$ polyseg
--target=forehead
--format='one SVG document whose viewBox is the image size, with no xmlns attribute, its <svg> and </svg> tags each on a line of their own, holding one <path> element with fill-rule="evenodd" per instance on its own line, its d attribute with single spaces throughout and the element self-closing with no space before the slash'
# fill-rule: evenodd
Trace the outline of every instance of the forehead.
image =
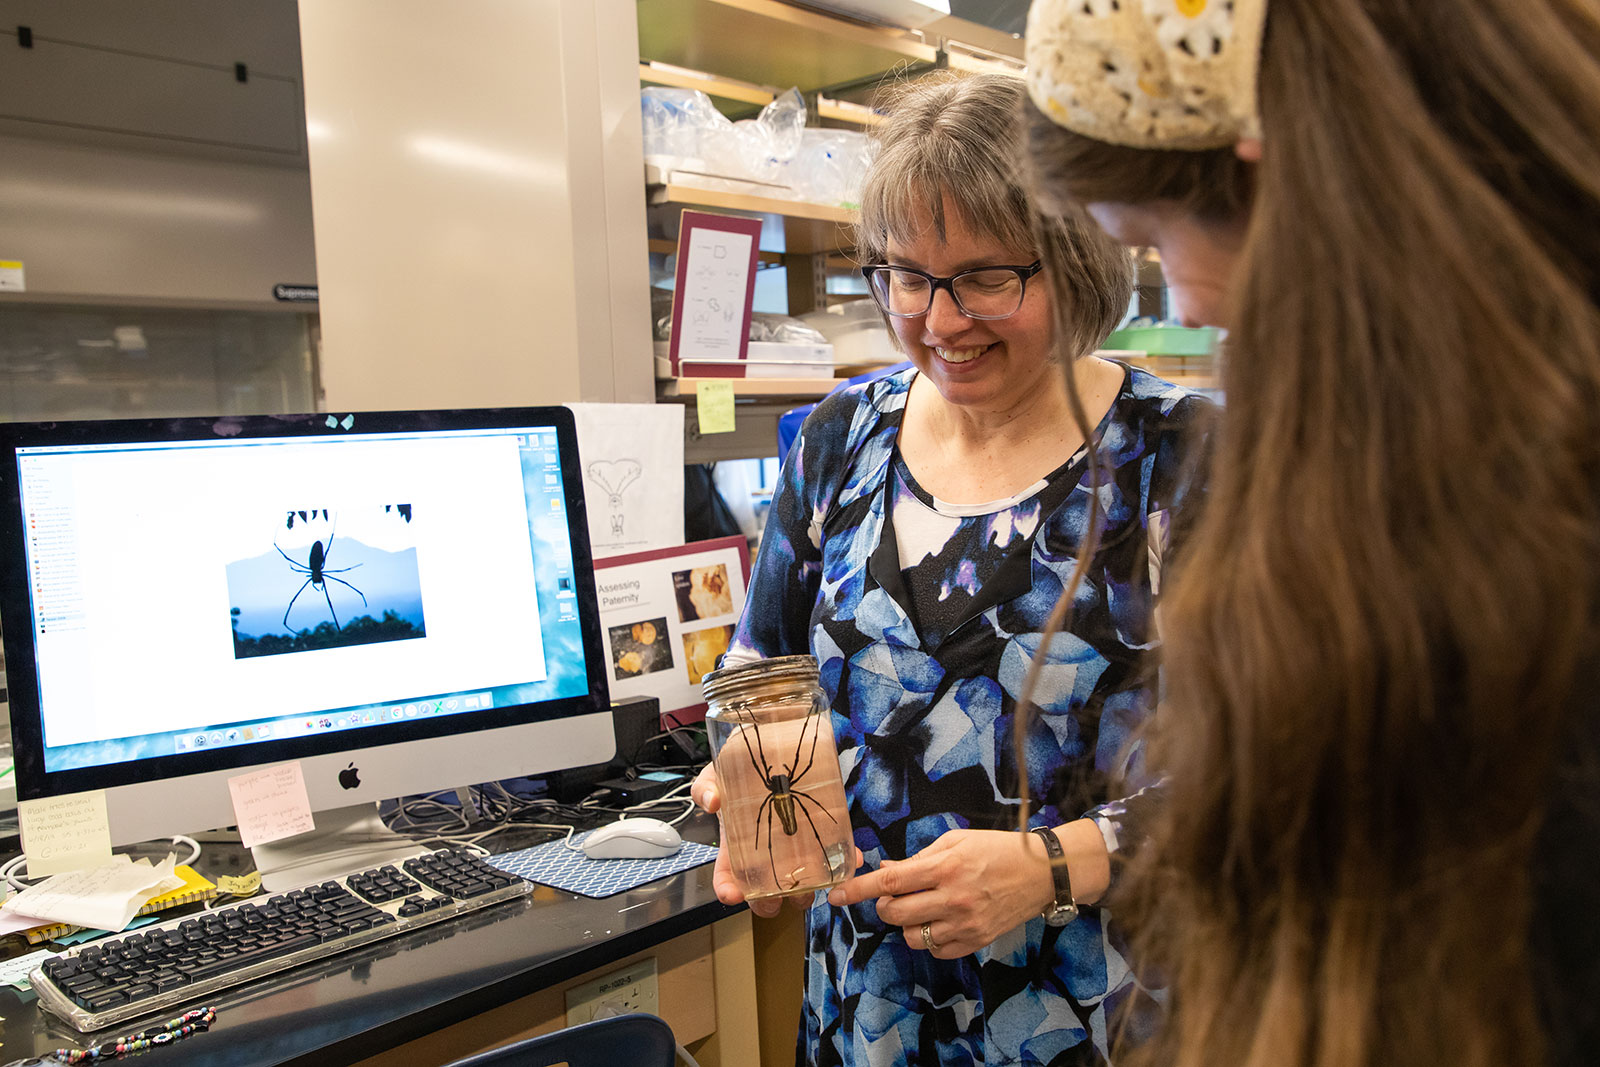
<svg viewBox="0 0 1600 1067">
<path fill-rule="evenodd" d="M 925 200 L 903 213 L 887 236 L 886 249 L 891 258 L 918 266 L 940 265 L 955 269 L 973 265 L 1001 263 L 1026 263 L 1035 258 L 1028 249 L 1015 247 L 991 230 L 971 222 L 953 201 L 946 197 L 943 203 L 943 221 L 942 234 L 931 206 Z"/>
</svg>

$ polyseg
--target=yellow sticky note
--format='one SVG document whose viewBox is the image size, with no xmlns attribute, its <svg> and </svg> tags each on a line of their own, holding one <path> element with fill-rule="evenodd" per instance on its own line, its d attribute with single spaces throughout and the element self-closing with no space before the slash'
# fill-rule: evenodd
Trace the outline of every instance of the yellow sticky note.
<svg viewBox="0 0 1600 1067">
<path fill-rule="evenodd" d="M 102 866 L 112 861 L 112 856 L 105 793 L 101 790 L 18 802 L 19 827 L 27 862 L 27 875 L 34 878 Z"/>
<path fill-rule="evenodd" d="M 735 426 L 735 415 L 733 385 L 731 380 L 701 380 L 696 387 L 698 430 L 702 434 L 734 432 Z"/>
<path fill-rule="evenodd" d="M 236 821 L 243 845 L 248 848 L 310 831 L 314 825 L 300 762 L 293 762 L 228 778 Z"/>
<path fill-rule="evenodd" d="M 235 896 L 244 897 L 253 895 L 260 889 L 261 879 L 260 873 L 253 871 L 246 875 L 240 876 L 218 876 L 216 884 L 217 888 L 220 892 Z"/>
</svg>

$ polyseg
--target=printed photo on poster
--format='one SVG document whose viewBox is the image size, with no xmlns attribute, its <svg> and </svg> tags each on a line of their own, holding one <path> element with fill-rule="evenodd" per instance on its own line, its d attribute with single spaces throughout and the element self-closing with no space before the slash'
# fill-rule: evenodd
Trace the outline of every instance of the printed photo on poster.
<svg viewBox="0 0 1600 1067">
<path fill-rule="evenodd" d="M 700 683 L 729 649 L 744 604 L 749 572 L 748 544 L 742 536 L 735 536 L 595 561 L 597 594 L 609 648 L 612 698 L 620 700 L 638 696 L 656 696 L 663 712 L 682 724 L 699 720 L 705 709 Z"/>
<path fill-rule="evenodd" d="M 732 611 L 731 589 L 725 564 L 719 563 L 674 572 L 673 580 L 681 622 L 687 623 L 726 615 Z"/>
<path fill-rule="evenodd" d="M 607 632 L 611 650 L 614 678 L 619 681 L 658 671 L 671 669 L 674 664 L 671 647 L 668 641 L 668 630 L 666 617 L 652 619 L 608 627 Z"/>
<path fill-rule="evenodd" d="M 721 656 L 727 652 L 733 635 L 733 626 L 727 625 L 684 633 L 682 639 L 689 683 L 698 686 L 705 675 L 716 669 Z"/>
</svg>

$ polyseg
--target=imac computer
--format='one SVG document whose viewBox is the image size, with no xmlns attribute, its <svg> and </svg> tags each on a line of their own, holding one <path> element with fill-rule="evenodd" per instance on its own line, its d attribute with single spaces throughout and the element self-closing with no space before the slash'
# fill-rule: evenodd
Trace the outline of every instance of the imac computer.
<svg viewBox="0 0 1600 1067">
<path fill-rule="evenodd" d="M 0 592 L 18 794 L 22 801 L 104 789 L 113 845 L 233 825 L 229 780 L 251 770 L 299 762 L 317 830 L 255 851 L 269 889 L 297 885 L 384 858 L 378 800 L 607 761 L 614 743 L 573 419 L 564 407 L 0 425 Z"/>
</svg>

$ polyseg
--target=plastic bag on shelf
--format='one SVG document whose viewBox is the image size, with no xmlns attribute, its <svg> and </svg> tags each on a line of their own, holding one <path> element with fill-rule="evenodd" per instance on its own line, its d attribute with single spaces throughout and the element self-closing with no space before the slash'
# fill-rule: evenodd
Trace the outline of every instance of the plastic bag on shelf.
<svg viewBox="0 0 1600 1067">
<path fill-rule="evenodd" d="M 705 166 L 702 150 L 702 143 L 716 131 L 731 128 L 731 122 L 718 111 L 708 95 L 698 90 L 652 86 L 641 89 L 641 111 L 645 160 L 666 170 L 703 170 Z"/>
<path fill-rule="evenodd" d="M 778 180 L 791 188 L 793 199 L 809 202 L 858 208 L 865 177 L 876 151 L 876 142 L 861 130 L 808 128 L 803 130 L 799 146 L 794 156 L 785 166 Z"/>
<path fill-rule="evenodd" d="M 716 109 L 709 96 L 699 90 L 653 87 L 640 90 L 645 161 L 668 171 L 678 170 L 772 183 L 800 149 L 806 116 L 805 103 L 797 88 L 788 90 L 766 105 L 757 118 L 733 122 Z"/>
<path fill-rule="evenodd" d="M 827 339 L 819 331 L 796 318 L 778 313 L 753 312 L 748 337 L 749 341 L 788 344 L 827 344 Z"/>
<path fill-rule="evenodd" d="M 707 172 L 714 174 L 765 182 L 777 181 L 785 166 L 801 147 L 806 117 L 805 103 L 798 89 L 791 88 L 766 105 L 756 119 L 730 123 L 727 129 L 719 129 L 701 142 Z"/>
</svg>

